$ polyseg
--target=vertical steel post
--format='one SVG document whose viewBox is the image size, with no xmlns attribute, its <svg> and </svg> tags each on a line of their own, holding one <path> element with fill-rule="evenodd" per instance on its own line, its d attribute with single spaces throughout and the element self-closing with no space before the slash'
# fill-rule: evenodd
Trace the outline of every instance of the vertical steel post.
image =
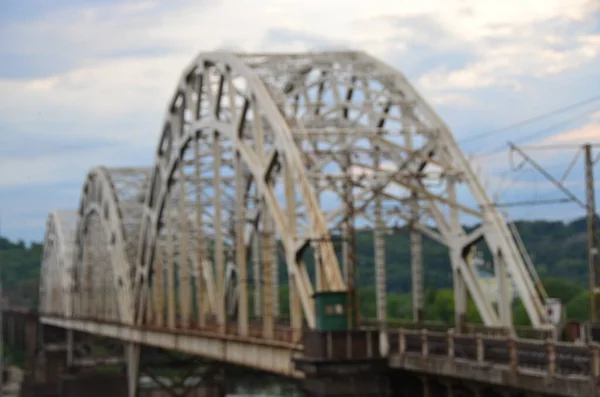
<svg viewBox="0 0 600 397">
<path fill-rule="evenodd" d="M 2 285 L 2 277 L 1 272 L 2 268 L 1 257 L 0 258 L 0 397 L 4 396 L 3 395 L 3 386 L 4 356 L 4 348 L 3 350 L 4 343 L 3 320 L 3 311 L 4 307 L 3 302 L 4 304 Z M 0 231 L 1 229 L 1 223 L 0 225 Z"/>
<path fill-rule="evenodd" d="M 594 179 L 593 172 L 593 168 L 592 149 L 590 144 L 584 145 L 585 159 L 586 198 L 587 216 L 588 255 L 590 295 L 590 310 L 592 323 L 599 320 L 600 314 L 598 312 L 600 308 L 600 265 L 599 261 L 600 257 L 598 248 L 597 229 L 597 221 L 595 205 Z"/>
<path fill-rule="evenodd" d="M 360 313 L 359 312 L 360 309 L 358 297 L 358 273 L 356 257 L 356 240 L 354 224 L 355 221 L 353 189 L 353 183 L 351 171 L 351 155 L 349 151 L 346 153 L 345 172 L 345 192 L 344 196 L 346 210 L 345 227 L 347 246 L 347 254 L 346 279 L 348 295 L 348 316 L 349 328 L 355 328 L 359 326 Z"/>
<path fill-rule="evenodd" d="M 424 298 L 423 257 L 423 248 L 422 233 L 415 227 L 419 220 L 419 198 L 415 190 L 411 195 L 411 207 L 410 230 L 410 250 L 412 294 L 413 315 L 413 319 L 418 322 L 424 321 Z"/>
</svg>

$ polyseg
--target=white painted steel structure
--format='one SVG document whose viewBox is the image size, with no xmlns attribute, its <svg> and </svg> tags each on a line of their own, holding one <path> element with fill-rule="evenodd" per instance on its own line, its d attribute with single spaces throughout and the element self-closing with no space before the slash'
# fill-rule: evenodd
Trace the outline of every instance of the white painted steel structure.
<svg viewBox="0 0 600 397">
<path fill-rule="evenodd" d="M 75 230 L 77 223 L 77 211 L 57 210 L 50 213 L 47 220 L 42 263 L 40 274 L 40 312 L 52 315 L 70 316 L 72 281 L 71 277 L 72 271 L 72 265 L 75 246 Z"/>
<path fill-rule="evenodd" d="M 61 215 L 52 212 L 48 222 L 41 287 L 42 311 L 48 323 L 90 329 L 84 320 L 117 322 L 122 327 L 150 327 L 161 335 L 184 330 L 211 330 L 216 335 L 261 339 L 257 353 L 281 355 L 281 347 L 295 352 L 303 322 L 315 327 L 314 291 L 345 291 L 349 262 L 348 233 L 354 226 L 374 228 L 378 320 L 385 336 L 386 294 L 384 231 L 402 223 L 411 226 L 411 265 L 415 317 L 423 313 L 423 281 L 422 234 L 448 247 L 452 266 L 457 320 L 464 318 L 469 293 L 486 325 L 511 327 L 512 319 L 507 289 L 501 289 L 498 312 L 486 297 L 467 258 L 473 244 L 485 242 L 493 254 L 501 286 L 510 276 L 535 328 L 547 326 L 544 309 L 545 294 L 519 238 L 495 208 L 447 126 L 400 72 L 362 52 L 336 52 L 289 54 L 240 54 L 217 52 L 199 54 L 184 71 L 168 104 L 153 167 L 146 169 L 92 169 L 83 188 L 78 223 L 74 230 L 62 226 Z M 284 317 L 279 306 L 279 284 L 287 278 L 289 286 L 289 335 L 282 336 L 279 326 Z M 142 336 L 127 336 L 129 370 L 135 372 Z M 333 242 L 340 239 L 343 253 L 340 267 Z M 480 223 L 476 229 L 467 233 L 462 225 Z"/>
</svg>

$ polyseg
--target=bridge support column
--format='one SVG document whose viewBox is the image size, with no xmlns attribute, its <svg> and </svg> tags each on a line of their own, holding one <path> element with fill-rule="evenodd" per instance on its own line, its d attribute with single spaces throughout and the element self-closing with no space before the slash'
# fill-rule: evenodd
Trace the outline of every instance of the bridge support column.
<svg viewBox="0 0 600 397">
<path fill-rule="evenodd" d="M 391 396 L 388 374 L 388 367 L 387 360 L 380 355 L 378 331 L 306 331 L 303 336 L 305 349 L 304 357 L 295 361 L 296 368 L 306 374 L 303 387 L 309 397 L 382 397 Z"/>
<path fill-rule="evenodd" d="M 88 372 L 89 373 L 72 374 L 64 376 L 61 380 L 58 395 L 61 397 L 79 397 L 83 396 L 90 397 L 103 397 L 107 396 L 114 397 L 127 397 L 127 383 L 125 375 L 119 374 Z"/>
<path fill-rule="evenodd" d="M 58 349 L 56 350 L 41 350 L 32 364 L 24 380 L 25 389 L 37 390 L 41 389 L 48 390 L 58 390 L 60 379 L 68 370 L 66 359 L 66 351 Z M 32 396 L 38 395 L 32 392 Z M 29 394 L 24 395 L 29 397 Z"/>
<path fill-rule="evenodd" d="M 89 382 L 98 382 L 107 386 L 101 390 L 111 390 L 110 396 L 115 397 L 122 396 L 111 388 L 107 388 L 110 382 L 117 382 L 113 380 L 94 380 L 94 370 L 101 367 L 122 372 L 123 359 L 121 354 L 116 357 L 111 350 L 115 348 L 115 342 L 87 334 L 58 328 L 26 323 L 26 337 L 28 345 L 34 343 L 35 357 L 28 362 L 28 372 L 23 383 L 23 397 L 44 396 L 62 396 L 94 395 L 87 393 L 88 388 L 96 390 L 96 386 L 88 386 Z M 117 351 L 121 343 L 116 341 Z M 82 390 L 86 390 L 85 394 L 78 394 Z"/>
<path fill-rule="evenodd" d="M 74 331 L 72 330 L 66 330 L 67 336 L 67 356 L 66 360 L 69 367 L 72 367 L 74 364 Z"/>
<path fill-rule="evenodd" d="M 362 361 L 354 360 L 350 361 L 333 363 L 322 363 L 309 367 L 304 365 L 303 367 L 307 376 L 304 382 L 303 388 L 309 397 L 382 397 L 391 396 L 388 382 L 387 365 L 384 360 L 374 361 Z"/>
<path fill-rule="evenodd" d="M 139 383 L 139 369 L 140 347 L 138 344 L 128 343 L 125 347 L 126 370 L 127 376 L 127 386 L 129 397 L 136 397 L 138 389 Z"/>
<path fill-rule="evenodd" d="M 36 352 L 38 345 L 38 341 L 41 336 L 41 326 L 39 322 L 39 319 L 36 314 L 31 313 L 27 315 L 25 321 L 25 349 L 26 361 L 27 369 L 31 371 L 33 367 L 35 360 Z"/>
</svg>

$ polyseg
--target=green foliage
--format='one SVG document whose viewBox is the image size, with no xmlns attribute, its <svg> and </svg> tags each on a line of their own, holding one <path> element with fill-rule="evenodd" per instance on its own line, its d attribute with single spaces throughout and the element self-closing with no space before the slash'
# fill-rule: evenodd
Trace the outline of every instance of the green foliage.
<svg viewBox="0 0 600 397">
<path fill-rule="evenodd" d="M 559 278 L 544 278 L 542 282 L 548 295 L 548 296 L 559 299 L 563 302 L 568 302 L 577 296 L 582 292 L 582 286 L 578 285 L 573 282 Z"/>
<path fill-rule="evenodd" d="M 570 281 L 564 287 L 570 289 L 568 295 L 573 293 L 575 287 L 587 287 L 586 224 L 582 218 L 568 223 L 545 221 L 518 221 L 516 225 L 531 257 L 536 266 L 541 277 Z M 401 228 L 394 233 L 386 236 L 385 250 L 388 291 L 401 293 L 409 292 L 411 288 L 410 275 L 410 248 L 407 228 Z M 423 247 L 424 278 L 426 288 L 433 287 L 439 289 L 452 288 L 452 275 L 447 248 L 424 236 Z M 374 286 L 375 276 L 373 233 L 369 229 L 357 232 L 357 254 L 361 286 Z M 553 291 L 550 295 L 555 296 L 554 292 L 562 294 L 554 285 L 562 286 L 551 282 L 546 286 Z M 486 259 L 490 257 L 485 248 Z M 571 294 L 565 301 L 573 297 Z M 342 255 L 338 252 L 340 260 Z"/>
<path fill-rule="evenodd" d="M 19 367 L 24 368 L 25 362 L 25 352 L 13 346 L 5 345 L 3 346 L 4 360 L 5 365 L 15 365 Z"/>
<path fill-rule="evenodd" d="M 582 291 L 572 299 L 566 304 L 566 309 L 569 319 L 584 321 L 590 319 L 590 297 L 588 291 Z"/>
<path fill-rule="evenodd" d="M 4 238 L 0 237 L 0 275 L 2 278 L 4 295 L 8 298 L 7 304 L 17 307 L 36 307 L 38 302 L 38 284 L 40 265 L 43 248 L 42 244 L 34 243 L 28 246 L 22 241 L 14 243 Z"/>
<path fill-rule="evenodd" d="M 587 285 L 586 230 L 585 219 L 579 219 L 569 223 L 542 221 L 517 221 L 517 227 L 550 297 L 560 298 L 566 305 L 569 318 L 586 320 L 589 312 L 588 294 L 585 289 Z M 36 242 L 28 246 L 21 241 L 15 243 L 0 237 L 0 257 L 4 291 L 11 306 L 37 306 L 39 269 L 43 247 Z M 410 265 L 410 248 L 407 228 L 400 228 L 385 238 L 385 249 L 388 295 L 387 310 L 389 319 L 406 319 L 412 317 L 412 307 Z M 427 320 L 454 322 L 453 308 L 452 277 L 447 249 L 434 241 L 424 237 L 424 254 L 426 295 L 425 300 Z M 362 316 L 376 317 L 375 285 L 373 234 L 371 230 L 362 230 L 357 233 L 356 240 L 360 290 L 360 307 Z M 279 300 L 282 313 L 289 313 L 289 305 L 286 267 L 280 254 L 280 277 Z M 523 305 L 517 300 L 513 309 L 515 320 L 518 324 L 528 324 L 527 316 Z M 303 256 L 310 277 L 314 280 L 314 257 L 309 247 Z M 469 299 L 467 314 L 469 322 L 481 322 L 474 303 Z M 336 250 L 341 264 L 341 244 L 336 244 Z M 248 305 L 252 308 L 253 297 L 250 293 Z M 483 249 L 488 259 L 489 254 Z"/>
<path fill-rule="evenodd" d="M 513 305 L 513 320 L 516 325 L 526 326 L 530 326 L 531 324 L 524 306 L 520 299 L 516 299 Z"/>
<path fill-rule="evenodd" d="M 546 278 L 541 281 L 549 297 L 560 299 L 565 306 L 568 319 L 573 320 L 584 321 L 589 320 L 589 293 L 581 286 L 570 281 L 557 278 Z M 525 308 L 521 301 L 518 298 L 513 305 L 513 316 L 515 324 L 520 325 L 527 326 L 531 325 Z"/>
</svg>

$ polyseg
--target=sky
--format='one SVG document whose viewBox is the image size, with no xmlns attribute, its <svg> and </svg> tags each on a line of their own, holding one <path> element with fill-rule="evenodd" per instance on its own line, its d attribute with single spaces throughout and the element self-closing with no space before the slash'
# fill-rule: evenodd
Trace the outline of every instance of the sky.
<svg viewBox="0 0 600 397">
<path fill-rule="evenodd" d="M 587 142 L 600 143 L 600 99 L 555 116 L 469 142 L 468 138 L 600 95 L 600 2 L 583 0 L 424 0 L 418 1 L 358 0 L 253 0 L 171 0 L 167 1 L 65 0 L 0 0 L 0 195 L 1 235 L 35 242 L 43 239 L 46 216 L 53 209 L 77 208 L 83 181 L 89 169 L 95 166 L 151 166 L 166 104 L 180 73 L 197 52 L 221 49 L 288 52 L 324 49 L 363 49 L 403 72 L 446 121 L 492 193 L 499 191 L 503 201 L 561 197 L 560 193 L 533 170 L 511 171 L 506 142 L 513 139 L 522 145 L 561 144 L 561 150 L 526 150 L 559 179 L 577 150 L 570 147 Z M 583 215 L 583 210 L 575 205 L 511 208 L 510 216 L 566 220 Z M 583 166 L 580 159 L 565 184 L 583 199 Z M 596 165 L 596 178 L 600 187 L 600 168 Z"/>
</svg>

